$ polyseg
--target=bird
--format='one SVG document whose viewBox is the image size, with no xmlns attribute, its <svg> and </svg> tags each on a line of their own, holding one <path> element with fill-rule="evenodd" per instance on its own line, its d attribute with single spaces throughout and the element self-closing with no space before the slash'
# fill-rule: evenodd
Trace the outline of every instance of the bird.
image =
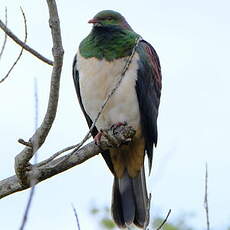
<svg viewBox="0 0 230 230">
<path fill-rule="evenodd" d="M 75 88 L 80 106 L 89 127 L 91 126 L 100 111 L 102 105 L 120 77 L 131 56 L 131 60 L 119 86 L 106 104 L 91 133 L 96 143 L 100 145 L 101 131 L 112 127 L 116 127 L 127 124 L 133 127 L 136 132 L 134 137 L 130 143 L 117 148 L 112 148 L 108 150 L 102 150 L 101 154 L 114 177 L 111 210 L 114 221 L 119 228 L 125 228 L 134 224 L 138 227 L 143 229 L 148 219 L 148 195 L 146 183 L 144 160 L 147 154 L 149 165 L 149 172 L 151 171 L 153 156 L 153 150 L 157 144 L 158 133 L 157 128 L 157 120 L 162 86 L 161 81 L 162 77 L 160 63 L 158 55 L 152 45 L 135 32 L 125 19 L 120 13 L 113 10 L 103 10 L 96 14 L 88 23 L 92 24 L 92 28 L 89 34 L 81 42 L 73 61 L 72 71 Z"/>
</svg>

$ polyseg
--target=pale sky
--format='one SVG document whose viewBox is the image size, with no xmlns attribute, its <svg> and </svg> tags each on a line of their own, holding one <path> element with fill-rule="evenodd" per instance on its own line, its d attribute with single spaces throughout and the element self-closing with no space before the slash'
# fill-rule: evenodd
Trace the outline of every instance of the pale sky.
<svg viewBox="0 0 230 230">
<path fill-rule="evenodd" d="M 87 132 L 87 126 L 78 104 L 73 85 L 71 73 L 72 60 L 80 41 L 90 32 L 91 26 L 87 23 L 99 10 L 110 9 L 121 12 L 134 30 L 153 45 L 157 51 L 161 61 L 163 77 L 163 87 L 158 124 L 159 134 L 159 142 L 155 151 L 152 174 L 149 179 L 149 185 L 152 196 L 152 214 L 165 216 L 169 208 L 173 209 L 169 220 L 174 220 L 179 216 L 184 214 L 195 214 L 188 217 L 188 222 L 198 230 L 205 229 L 206 222 L 203 208 L 205 164 L 207 161 L 209 170 L 209 202 L 210 220 L 212 229 L 221 229 L 230 224 L 230 187 L 228 178 L 230 174 L 229 120 L 230 114 L 229 98 L 230 100 L 230 70 L 229 66 L 230 54 L 230 2 L 226 0 L 199 0 L 187 1 L 177 0 L 173 1 L 167 0 L 144 1 L 140 2 L 118 0 L 114 1 L 76 1 L 72 0 L 64 1 L 57 1 L 61 23 L 63 43 L 65 52 L 58 111 L 56 119 L 46 142 L 39 152 L 39 159 L 44 159 L 62 148 L 79 142 Z M 101 157 L 97 156 L 83 164 L 41 183 L 37 187 L 26 229 L 38 230 L 43 229 L 67 230 L 76 229 L 75 219 L 71 206 L 72 202 L 76 207 L 82 229 L 96 230 L 88 211 L 93 203 L 101 207 L 110 206 L 111 199 L 112 177 Z M 46 110 L 49 87 L 51 68 L 26 52 L 8 79 L 0 86 L 0 141 L 1 145 L 0 156 L 0 180 L 14 174 L 14 157 L 23 147 L 16 142 L 18 138 L 29 139 L 33 133 L 34 125 L 34 105 L 33 78 L 37 77 L 38 85 L 40 123 Z M 51 59 L 51 38 L 48 22 L 48 15 L 46 1 L 14 0 L 1 0 L 0 18 L 4 20 L 4 6 L 8 7 L 8 26 L 23 39 L 23 20 L 18 7 L 22 6 L 27 16 L 28 28 L 28 44 Z M 28 190 L 0 199 L 0 229 L 14 230 L 19 228 L 28 195 Z M 0 62 L 0 78 L 6 73 L 21 49 L 8 38 L 5 52 Z M 4 35 L 0 30 L 0 46 L 3 41 Z"/>
</svg>

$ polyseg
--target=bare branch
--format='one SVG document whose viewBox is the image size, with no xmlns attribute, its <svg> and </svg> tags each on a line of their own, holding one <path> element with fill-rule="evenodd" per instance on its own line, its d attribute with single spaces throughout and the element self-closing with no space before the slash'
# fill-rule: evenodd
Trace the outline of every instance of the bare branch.
<svg viewBox="0 0 230 230">
<path fill-rule="evenodd" d="M 19 179 L 20 183 L 24 186 L 28 187 L 31 184 L 27 177 L 26 169 L 28 165 L 30 160 L 33 156 L 35 152 L 39 149 L 44 142 L 49 132 L 55 118 L 57 109 L 59 94 L 60 80 L 63 62 L 63 58 L 64 52 L 62 45 L 61 33 L 60 29 L 60 25 L 57 8 L 55 0 L 47 0 L 49 11 L 50 18 L 49 21 L 49 25 L 50 25 L 53 42 L 53 53 L 54 61 L 52 74 L 51 78 L 51 82 L 49 100 L 47 109 L 46 114 L 41 125 L 30 139 L 31 145 L 32 143 L 33 148 L 25 147 L 15 158 L 15 170 L 16 174 Z"/>
<path fill-rule="evenodd" d="M 5 32 L 5 35 L 2 47 L 0 53 L 0 61 L 3 54 L 6 44 L 7 40 L 7 35 Z M 5 8 L 5 25 L 7 26 L 8 21 L 7 18 L 7 8 Z"/>
<path fill-rule="evenodd" d="M 41 166 L 37 165 L 30 166 L 30 170 L 27 167 L 26 176 L 29 182 L 30 181 L 35 178 L 38 183 L 49 178 L 69 169 L 84 162 L 90 158 L 94 156 L 99 154 L 103 149 L 105 150 L 111 147 L 111 143 L 109 143 L 107 139 L 102 135 L 100 146 L 97 146 L 94 141 L 84 146 L 79 150 L 69 154 L 56 159 L 46 164 Z M 29 184 L 22 185 L 20 181 L 16 175 L 0 181 L 0 199 L 13 193 L 24 190 L 32 186 Z M 131 140 L 135 134 L 135 132 L 132 127 L 128 126 L 119 126 L 119 131 L 114 134 L 112 129 L 110 134 L 115 136 L 121 143 L 127 143 L 127 140 Z"/>
<path fill-rule="evenodd" d="M 204 205 L 206 216 L 206 218 L 207 230 L 210 230 L 209 214 L 208 199 L 208 166 L 206 162 L 205 180 L 205 192 L 204 201 Z"/>
<path fill-rule="evenodd" d="M 19 140 L 18 138 L 18 142 L 21 144 L 31 148 L 33 147 L 31 143 L 30 142 L 26 142 L 26 141 L 20 138 Z"/>
<path fill-rule="evenodd" d="M 78 217 L 77 212 L 73 204 L 72 205 L 72 209 L 73 209 L 76 220 L 77 224 L 77 229 L 80 230 L 80 225 Z"/>
<path fill-rule="evenodd" d="M 75 144 L 77 145 L 73 145 L 65 148 L 53 154 L 52 156 L 45 160 L 39 163 L 38 162 L 38 166 L 41 166 L 46 164 L 50 162 L 59 156 L 63 153 L 68 151 L 71 150 L 79 145 L 80 144 Z"/>
<path fill-rule="evenodd" d="M 5 76 L 6 77 L 4 77 L 0 80 L 0 84 L 1 83 L 8 78 L 8 77 L 15 66 L 18 62 L 22 55 L 24 48 L 22 47 L 20 52 L 19 55 L 16 60 L 11 67 Z M 28 42 L 27 41 L 27 28 L 26 17 L 24 12 L 22 8 L 20 8 L 23 16 L 24 21 L 25 33 L 24 43 Z"/>
<path fill-rule="evenodd" d="M 162 228 L 167 221 L 169 216 L 171 212 L 171 209 L 169 209 L 169 210 L 166 217 L 162 223 L 161 224 L 156 230 L 158 230 L 162 229 Z"/>
<path fill-rule="evenodd" d="M 23 217 L 21 225 L 19 229 L 19 230 L 23 230 L 27 221 L 28 217 L 28 215 L 31 205 L 33 197 L 35 190 L 35 184 L 34 184 L 31 189 L 30 192 L 28 200 L 25 211 Z"/>
<path fill-rule="evenodd" d="M 50 60 L 46 58 L 35 50 L 26 44 L 17 37 L 1 20 L 0 18 L 0 27 L 5 33 L 6 34 L 20 46 L 24 48 L 23 49 L 27 50 L 30 53 L 42 61 L 50 65 L 53 65 L 53 61 Z"/>
</svg>

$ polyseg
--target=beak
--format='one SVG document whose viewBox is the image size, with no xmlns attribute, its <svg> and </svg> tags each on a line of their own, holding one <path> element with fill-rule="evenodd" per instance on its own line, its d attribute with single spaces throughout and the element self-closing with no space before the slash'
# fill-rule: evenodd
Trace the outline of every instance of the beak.
<svg viewBox="0 0 230 230">
<path fill-rule="evenodd" d="M 88 23 L 93 24 L 99 23 L 99 20 L 95 19 L 92 19 L 88 21 Z"/>
</svg>

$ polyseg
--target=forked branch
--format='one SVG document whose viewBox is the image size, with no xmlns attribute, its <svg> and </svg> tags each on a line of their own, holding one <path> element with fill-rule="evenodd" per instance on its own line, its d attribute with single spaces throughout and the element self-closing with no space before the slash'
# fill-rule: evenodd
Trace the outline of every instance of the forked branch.
<svg viewBox="0 0 230 230">
<path fill-rule="evenodd" d="M 40 182 L 58 174 L 71 168 L 84 162 L 90 158 L 100 153 L 102 149 L 107 149 L 111 147 L 111 144 L 106 137 L 102 136 L 101 142 L 99 147 L 94 142 L 94 141 L 84 146 L 79 150 L 48 162 L 39 166 L 39 164 L 34 165 L 27 168 L 26 175 L 29 181 L 33 179 L 36 183 L 40 183 Z M 29 184 L 22 185 L 20 181 L 16 175 L 0 181 L 0 199 L 13 193 L 24 190 L 32 186 Z M 121 126 L 114 135 L 113 130 L 108 130 L 108 134 L 116 138 L 121 145 L 128 142 L 132 140 L 132 139 L 135 134 L 135 132 L 132 127 L 128 126 Z"/>
<path fill-rule="evenodd" d="M 7 73 L 0 81 L 0 83 L 1 83 L 8 78 L 11 72 L 18 62 L 22 55 L 24 48 L 22 47 L 20 52 L 16 60 L 11 67 Z M 26 45 L 27 39 L 27 26 L 26 17 L 24 12 L 22 8 L 20 8 L 23 16 L 24 21 L 24 25 L 25 35 L 24 42 Z"/>
<path fill-rule="evenodd" d="M 51 30 L 52 37 L 53 43 L 53 53 L 54 61 L 51 79 L 50 93 L 49 98 L 47 110 L 45 116 L 41 125 L 30 139 L 29 142 L 33 147 L 25 147 L 15 158 L 15 171 L 18 178 L 22 186 L 29 187 L 30 181 L 26 172 L 30 160 L 33 156 L 35 152 L 39 149 L 44 142 L 50 130 L 56 115 L 57 108 L 59 96 L 60 79 L 62 70 L 64 50 L 63 51 L 62 43 L 59 18 L 58 14 L 57 7 L 55 0 L 47 0 L 49 11 L 50 18 L 49 23 Z"/>
<path fill-rule="evenodd" d="M 23 49 L 27 50 L 30 53 L 42 61 L 50 65 L 53 65 L 53 61 L 50 60 L 45 57 L 29 46 L 24 42 L 17 37 L 7 26 L 0 18 L 0 27 L 5 33 L 6 34 L 20 46 L 24 48 Z"/>
<path fill-rule="evenodd" d="M 5 49 L 7 40 L 7 35 L 5 32 L 4 40 L 1 48 L 0 55 L 0 61 L 1 59 L 1 58 Z M 5 8 L 5 24 L 7 27 L 7 20 L 8 22 L 7 17 L 7 8 Z"/>
</svg>

